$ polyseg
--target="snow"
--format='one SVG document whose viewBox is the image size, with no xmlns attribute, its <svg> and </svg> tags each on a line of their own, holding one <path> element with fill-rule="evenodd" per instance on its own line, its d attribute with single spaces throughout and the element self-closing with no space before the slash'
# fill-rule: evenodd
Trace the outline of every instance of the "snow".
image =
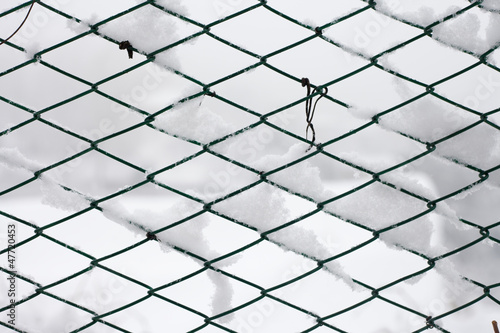
<svg viewBox="0 0 500 333">
<path fill-rule="evenodd" d="M 491 48 L 498 47 L 500 42 L 500 14 L 490 14 L 489 17 L 489 26 L 486 27 L 486 36 L 485 41 L 486 45 L 490 47 Z"/>
<path fill-rule="evenodd" d="M 377 247 L 371 255 L 381 257 L 383 245 L 392 251 L 412 257 L 411 250 L 436 259 L 432 274 L 436 273 L 458 294 L 471 288 L 471 284 L 462 278 L 470 275 L 472 254 L 465 253 L 444 258 L 439 257 L 481 236 L 475 228 L 465 226 L 459 219 L 466 218 L 479 224 L 496 223 L 499 186 L 489 181 L 443 201 L 438 200 L 447 193 L 430 178 L 403 166 L 380 176 L 381 182 L 375 181 L 355 192 L 326 204 L 321 213 L 317 205 L 344 193 L 343 189 L 356 183 L 341 174 L 329 178 L 322 172 L 329 166 L 309 159 L 290 165 L 309 154 L 320 154 L 303 142 L 297 143 L 265 124 L 233 136 L 209 149 L 253 168 L 247 184 L 240 185 L 243 175 L 227 172 L 227 186 L 208 194 L 194 188 L 181 190 L 205 203 L 181 197 L 157 204 L 161 209 L 131 209 L 121 197 L 98 203 L 104 217 L 129 231 L 139 240 L 143 240 L 147 232 L 168 228 L 154 235 L 158 242 L 147 242 L 148 251 L 158 251 L 149 260 L 164 269 L 168 264 L 161 260 L 174 252 L 199 270 L 204 270 L 213 290 L 210 302 L 210 315 L 217 315 L 254 297 L 241 292 L 246 287 L 257 293 L 261 291 L 249 286 L 237 286 L 241 281 L 221 273 L 236 268 L 246 252 L 210 264 L 208 268 L 194 255 L 210 261 L 226 254 L 223 246 L 214 245 L 209 234 L 219 213 L 236 221 L 234 233 L 215 235 L 216 242 L 230 237 L 235 249 L 243 247 L 256 240 L 277 251 L 268 257 L 264 251 L 258 260 L 266 262 L 266 267 L 284 265 L 280 260 L 286 256 L 295 266 L 300 259 L 314 264 L 298 273 L 303 274 L 313 269 L 315 263 L 339 255 L 338 248 L 324 243 L 322 229 L 303 223 L 302 216 L 328 213 L 344 221 L 332 220 L 331 224 L 359 224 L 378 233 Z M 446 104 L 433 96 L 427 96 L 382 117 L 372 126 L 388 133 L 403 133 L 424 142 L 435 142 L 480 120 L 478 115 Z M 428 156 L 442 166 L 434 176 L 444 178 L 450 164 L 465 169 L 462 163 L 486 170 L 500 164 L 500 136 L 498 129 L 484 122 L 436 145 L 436 150 Z M 441 43 L 479 56 L 500 43 L 500 15 L 493 11 L 500 9 L 497 2 L 486 0 L 481 4 L 494 12 L 476 8 L 435 26 L 431 36 Z M 153 52 L 179 39 L 179 20 L 148 4 L 142 8 L 100 27 L 98 32 L 119 41 L 127 40 L 142 54 Z M 204 96 L 184 102 L 178 102 L 154 119 L 152 125 L 171 135 L 206 145 L 235 131 L 230 118 L 221 117 L 217 111 L 204 106 Z M 375 10 L 424 27 L 458 11 L 457 1 L 447 0 L 436 6 L 434 1 L 379 0 Z M 61 180 L 44 173 L 33 183 L 41 189 L 41 203 L 61 211 L 73 213 L 89 208 L 98 197 L 74 190 L 67 190 Z M 23 149 L 0 147 L 0 164 L 9 170 L 23 171 L 28 179 L 47 166 L 33 159 Z M 352 272 L 342 261 L 351 258 L 347 255 L 340 260 L 326 262 L 321 273 L 329 276 L 325 283 L 339 284 L 357 297 L 368 291 L 354 283 Z M 375 172 L 409 156 L 392 156 L 379 161 L 345 148 L 336 156 Z M 371 100 L 363 100 L 367 107 L 354 106 L 346 110 L 350 115 L 370 122 L 383 109 Z M 379 86 L 380 92 L 393 89 L 399 101 L 409 100 L 414 94 L 403 84 L 393 80 L 392 85 Z M 157 0 L 155 4 L 183 15 L 190 15 L 182 1 Z M 181 68 L 182 59 L 178 59 L 175 52 L 166 52 L 154 65 Z M 260 93 L 253 95 L 250 88 L 242 93 L 255 104 L 257 114 L 267 102 Z M 72 20 L 68 22 L 68 28 L 77 34 L 87 31 L 90 18 L 81 25 Z M 242 326 L 239 312 L 222 317 L 218 322 Z M 490 240 L 482 251 L 485 256 L 498 253 L 498 244 Z M 31 56 L 40 49 L 34 40 L 25 48 Z M 229 193 L 252 183 L 251 188 L 226 198 Z M 182 91 L 183 96 L 201 92 L 200 87 Z M 350 87 L 354 102 L 361 98 L 359 91 Z M 427 274 L 406 282 L 417 286 Z M 438 201 L 435 208 L 428 208 L 426 199 Z M 284 281 L 276 278 L 275 286 L 292 278 L 290 273 Z M 320 22 L 320 18 L 306 18 L 304 22 Z M 334 97 L 339 92 L 335 84 L 330 90 Z M 255 170 L 263 172 L 265 178 L 260 181 Z M 245 229 L 251 236 L 240 234 L 238 228 Z M 302 97 L 291 92 L 291 101 Z M 410 196 L 403 192 L 408 191 L 425 199 Z M 423 152 L 426 144 L 415 143 Z M 263 272 L 253 272 L 265 280 Z M 465 299 L 459 295 L 450 302 Z M 397 69 L 397 64 L 390 63 L 390 68 Z M 217 157 L 203 151 L 203 156 Z M 210 200 L 225 199 L 213 204 Z M 277 173 L 271 171 L 285 166 Z M 173 185 L 166 179 L 165 186 Z M 279 228 L 292 221 L 296 223 Z M 391 20 L 392 24 L 404 24 Z M 310 200 L 294 195 L 299 194 Z"/>
<path fill-rule="evenodd" d="M 74 192 L 65 191 L 55 180 L 50 177 L 42 174 L 39 178 L 41 188 L 43 195 L 43 203 L 59 209 L 70 211 L 77 211 L 88 207 L 89 203 L 88 199 Z M 12 169 L 19 169 L 33 173 L 43 168 L 41 163 L 27 158 L 16 148 L 0 148 L 0 163 Z"/>
<path fill-rule="evenodd" d="M 170 209 L 160 213 L 154 213 L 144 210 L 139 210 L 132 213 L 127 210 L 127 208 L 119 204 L 103 204 L 103 212 L 105 216 L 132 231 L 138 234 L 144 234 L 144 229 L 151 231 L 164 227 L 176 222 L 189 215 L 196 212 L 199 207 L 193 204 L 186 205 L 180 204 L 176 205 Z M 210 247 L 209 243 L 204 234 L 204 230 L 209 223 L 206 214 L 204 214 L 192 220 L 169 229 L 156 235 L 162 251 L 170 252 L 173 246 L 210 260 L 218 257 L 222 254 L 216 252 Z M 231 302 L 232 294 L 232 288 L 227 277 L 214 271 L 209 270 L 208 274 L 215 287 L 215 293 L 212 300 L 212 311 L 214 315 L 224 311 Z M 226 262 L 214 265 L 217 267 L 233 263 L 231 260 Z M 231 315 L 223 317 L 223 322 L 230 321 L 233 317 Z M 203 263 L 198 263 L 201 269 Z"/>
<path fill-rule="evenodd" d="M 452 260 L 448 258 L 444 258 L 439 260 L 435 262 L 435 268 L 439 274 L 441 274 L 447 281 L 451 285 L 459 292 L 464 292 L 472 289 L 475 285 L 468 281 L 460 277 L 461 275 L 457 268 L 455 264 Z"/>
<path fill-rule="evenodd" d="M 417 138 L 424 142 L 433 142 L 457 131 L 477 121 L 478 117 L 472 114 L 446 104 L 433 97 L 426 96 L 396 111 L 383 116 L 379 119 L 379 124 L 385 128 L 412 136 Z M 433 124 L 433 126 L 428 126 L 428 124 Z"/>
<path fill-rule="evenodd" d="M 213 209 L 232 217 L 250 226 L 257 228 L 259 232 L 263 232 L 271 230 L 280 226 L 288 221 L 290 217 L 290 212 L 285 199 L 283 191 L 267 184 L 263 184 L 252 188 L 236 196 L 214 205 Z M 298 226 L 293 226 L 268 235 L 269 239 L 273 240 L 286 250 L 304 254 L 315 259 L 326 259 L 333 255 L 318 240 L 317 235 L 310 231 Z M 341 266 L 336 263 L 326 265 L 329 272 L 341 279 L 348 285 L 355 288 L 351 278 L 342 270 Z"/>
<path fill-rule="evenodd" d="M 213 313 L 216 315 L 221 313 L 227 311 L 227 307 L 232 303 L 233 290 L 231 285 L 229 282 L 229 278 L 216 271 L 209 270 L 208 273 L 209 277 L 214 284 L 216 288 L 216 292 L 212 300 L 212 305 Z M 225 323 L 229 322 L 233 319 L 234 315 L 229 315 L 221 318 L 221 322 Z"/>
<path fill-rule="evenodd" d="M 292 17 L 297 19 L 302 23 L 306 24 L 312 27 L 320 26 L 326 23 L 333 21 L 349 14 L 363 7 L 365 4 L 352 1 L 344 1 L 333 3 L 329 1 L 321 0 L 312 0 L 305 2 L 298 0 L 274 0 L 271 5 L 274 8 L 283 12 Z M 318 7 L 323 9 L 321 10 L 317 10 Z"/>
<path fill-rule="evenodd" d="M 418 139 L 423 142 L 435 142 L 464 128 L 478 121 L 478 116 L 442 103 L 435 98 L 427 96 L 379 118 L 379 125 L 385 129 L 405 134 Z M 437 144 L 436 153 L 443 157 L 455 159 L 464 163 L 477 166 L 486 170 L 500 162 L 500 135 L 496 129 L 486 124 L 480 124 L 456 136 Z M 350 109 L 352 114 L 362 119 L 370 120 L 378 110 L 354 107 Z M 403 89 L 402 94 L 409 98 L 409 93 Z"/>
<path fill-rule="evenodd" d="M 87 21 L 77 22 L 77 21 L 73 19 L 74 20 L 68 20 L 67 23 L 67 27 L 72 31 L 78 34 L 84 33 L 90 29 L 89 25 L 96 23 L 95 21 Z"/>
<path fill-rule="evenodd" d="M 116 222 L 138 235 L 145 235 L 145 230 L 152 231 L 165 226 L 165 215 L 172 224 L 186 215 L 186 213 L 196 211 L 196 205 L 176 205 L 170 210 L 160 214 L 147 211 L 139 211 L 132 213 L 124 206 L 118 203 L 104 203 L 102 207 L 104 216 L 111 220 Z M 187 224 L 182 224 L 158 235 L 158 240 L 165 245 L 163 249 L 168 251 L 169 247 L 175 246 L 209 259 L 213 259 L 221 255 L 213 252 L 203 234 L 203 229 L 209 224 L 205 215 L 191 221 Z M 64 211 L 78 211 L 90 207 L 90 198 L 78 193 L 67 191 L 58 183 L 43 174 L 40 178 L 43 197 L 42 203 Z M 12 168 L 27 170 L 34 172 L 41 168 L 40 164 L 25 157 L 16 148 L 1 148 L 0 153 L 0 163 Z M 213 272 L 208 275 L 216 286 L 216 291 L 213 301 L 214 314 L 221 312 L 225 305 L 231 302 L 231 287 L 225 276 Z M 226 316 L 224 320 L 230 320 L 232 316 Z"/>
<path fill-rule="evenodd" d="M 171 109 L 157 117 L 153 125 L 173 135 L 207 144 L 225 135 L 230 134 L 230 127 L 225 123 L 224 119 L 215 113 L 210 109 L 201 105 L 204 97 L 202 97 L 184 103 L 178 104 Z"/>
<path fill-rule="evenodd" d="M 487 13 L 483 11 L 473 9 L 456 16 L 451 19 L 441 23 L 432 28 L 432 36 L 441 42 L 454 47 L 471 52 L 478 55 L 482 54 L 500 42 L 500 16 L 495 13 Z M 376 8 L 382 12 L 413 23 L 425 28 L 432 23 L 437 22 L 450 15 L 454 14 L 462 8 L 458 6 L 456 0 L 447 0 L 438 2 L 430 0 L 421 1 L 401 0 L 396 1 L 392 0 L 382 0 L 377 2 Z M 498 2 L 492 1 L 486 1 L 481 5 L 489 9 L 498 9 Z"/>
<path fill-rule="evenodd" d="M 30 45 L 25 47 L 25 55 L 27 59 L 28 60 L 32 60 L 38 52 L 42 51 L 43 48 L 37 43 L 31 43 Z M 35 65 L 39 62 L 37 61 L 36 63 L 35 61 Z"/>
<path fill-rule="evenodd" d="M 46 176 L 41 176 L 41 190 L 43 194 L 43 198 L 42 203 L 61 210 L 69 211 L 73 212 L 82 210 L 88 207 L 90 203 L 89 199 L 77 193 L 68 191 L 62 188 L 61 185 Z"/>
<path fill-rule="evenodd" d="M 284 186 L 293 192 L 303 194 L 312 198 L 319 202 L 325 200 L 334 194 L 327 190 L 321 180 L 320 169 L 306 160 L 300 163 L 289 167 L 277 173 L 272 174 L 267 178 L 270 180 Z M 290 147 L 289 151 L 282 155 L 270 155 L 263 157 L 255 162 L 255 166 L 258 170 L 269 171 L 287 164 L 288 162 L 296 160 L 305 156 L 305 151 L 309 148 L 307 144 L 298 143 Z"/>
<path fill-rule="evenodd" d="M 325 206 L 326 210 L 340 216 L 341 218 L 356 221 L 368 227 L 376 230 L 387 227 L 416 215 L 426 209 L 425 204 L 419 200 L 405 195 L 397 190 L 379 183 L 375 183 L 348 196 L 332 202 Z"/>
<path fill-rule="evenodd" d="M 353 106 L 349 108 L 349 112 L 354 116 L 361 119 L 371 120 L 376 114 L 380 113 L 380 110 L 373 108 L 360 107 L 356 106 Z"/>
<path fill-rule="evenodd" d="M 183 5 L 181 0 L 158 0 L 154 2 L 166 9 L 182 15 L 188 15 L 189 13 L 188 9 Z"/>
<path fill-rule="evenodd" d="M 146 6 L 119 19 L 99 27 L 100 32 L 118 41 L 129 41 L 133 47 L 143 52 L 148 53 L 155 51 L 160 48 L 173 42 L 178 38 L 175 19 L 168 15 L 164 15 L 162 10 L 150 6 Z M 166 65 L 170 60 L 175 64 L 175 57 L 172 55 L 168 60 L 163 59 Z"/>
<path fill-rule="evenodd" d="M 439 198 L 439 195 L 419 177 L 417 175 L 406 172 L 406 167 L 402 167 L 400 168 L 380 176 L 380 179 L 384 182 L 394 185 L 399 189 L 403 189 L 428 199 L 431 200 Z"/>
<path fill-rule="evenodd" d="M 32 172 L 32 173 L 41 169 L 42 165 L 35 161 L 31 160 L 27 158 L 16 148 L 0 148 L 0 163 L 1 163 L 10 168 L 20 169 L 25 170 Z"/>
<path fill-rule="evenodd" d="M 497 203 L 497 200 L 500 195 L 500 188 L 484 181 L 483 183 L 471 189 L 453 197 L 452 199 L 448 201 L 449 204 L 459 217 L 469 221 L 477 221 L 476 223 L 485 226 L 497 222 L 497 217 L 500 212 L 500 208 Z"/>
<path fill-rule="evenodd" d="M 500 4 L 498 1 L 492 0 L 485 0 L 483 1 L 482 1 L 481 5 L 486 8 L 492 10 L 500 10 Z"/>
<path fill-rule="evenodd" d="M 360 223 L 376 231 L 390 227 L 402 221 L 414 220 L 397 227 L 387 230 L 380 234 L 379 239 L 391 248 L 413 250 L 431 257 L 434 257 L 451 250 L 440 244 L 436 239 L 436 231 L 438 227 L 436 220 L 444 220 L 457 230 L 464 230 L 456 216 L 446 203 L 438 203 L 439 208 L 428 214 L 415 218 L 428 209 L 424 202 L 404 194 L 397 189 L 379 183 L 375 183 L 345 197 L 337 200 L 325 206 L 326 210 L 345 219 Z M 404 178 L 402 173 L 397 174 L 391 173 L 387 176 L 382 176 L 381 180 L 388 180 L 396 184 L 400 183 L 403 188 L 410 191 L 414 190 L 423 194 L 432 195 L 432 189 L 423 186 L 421 182 Z M 448 271 L 445 276 L 448 280 L 452 279 L 458 279 L 459 274 L 454 275 Z"/>
<path fill-rule="evenodd" d="M 431 0 L 414 1 L 410 0 L 381 0 L 377 2 L 376 9 L 385 13 L 390 14 L 413 23 L 424 27 L 434 22 L 438 21 L 447 16 L 454 13 L 461 8 L 456 5 L 456 0 L 442 0 L 438 2 Z"/>
<path fill-rule="evenodd" d="M 500 27 L 500 19 L 498 14 L 475 12 L 471 10 L 455 17 L 448 21 L 444 22 L 433 28 L 433 36 L 443 43 L 480 55 L 496 45 L 500 40 L 500 35 L 498 31 Z M 486 20 L 483 16 L 487 17 L 489 22 L 486 27 L 482 26 Z M 483 36 L 483 29 L 488 32 L 486 36 Z"/>
<path fill-rule="evenodd" d="M 500 162 L 500 136 L 497 130 L 488 125 L 479 125 L 469 130 L 458 136 L 439 144 L 437 150 L 439 154 L 447 157 L 456 159 L 464 163 L 471 164 L 486 170 L 496 165 Z"/>
</svg>

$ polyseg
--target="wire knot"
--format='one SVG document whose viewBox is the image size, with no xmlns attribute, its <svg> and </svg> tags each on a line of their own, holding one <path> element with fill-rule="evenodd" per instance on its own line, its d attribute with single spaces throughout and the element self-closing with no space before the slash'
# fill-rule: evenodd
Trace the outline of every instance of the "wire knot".
<svg viewBox="0 0 500 333">
<path fill-rule="evenodd" d="M 314 146 L 315 140 L 315 132 L 314 127 L 312 123 L 316 106 L 318 101 L 328 93 L 328 88 L 320 86 L 316 87 L 311 91 L 311 86 L 310 82 L 308 78 L 302 78 L 301 83 L 302 87 L 307 87 L 307 97 L 305 108 L 307 125 L 306 126 L 306 138 L 307 140 L 309 129 L 310 129 L 312 133 L 312 137 L 311 144 L 306 152 L 310 150 Z M 311 95 L 319 92 L 319 96 L 313 104 L 312 102 L 312 98 L 309 98 Z"/>
<path fill-rule="evenodd" d="M 155 234 L 152 232 L 147 232 L 146 237 L 149 240 L 158 240 L 156 234 Z"/>
<path fill-rule="evenodd" d="M 122 49 L 126 49 L 128 54 L 129 59 L 132 59 L 133 57 L 133 48 L 130 42 L 127 40 L 128 41 L 123 41 L 119 43 L 119 49 L 124 50 Z"/>
</svg>

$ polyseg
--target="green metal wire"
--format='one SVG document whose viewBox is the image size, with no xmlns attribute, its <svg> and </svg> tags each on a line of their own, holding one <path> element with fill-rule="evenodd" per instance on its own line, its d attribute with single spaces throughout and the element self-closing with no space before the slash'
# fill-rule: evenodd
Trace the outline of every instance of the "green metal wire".
<svg viewBox="0 0 500 333">
<path fill-rule="evenodd" d="M 486 298 L 500 305 L 500 301 L 490 294 L 491 289 L 500 288 L 500 281 L 489 286 L 469 279 L 472 283 L 484 289 L 484 293 L 473 300 L 432 318 L 422 312 L 382 295 L 384 291 L 434 269 L 436 262 L 465 250 L 485 241 L 500 243 L 498 238 L 491 236 L 490 230 L 500 226 L 500 221 L 485 227 L 461 218 L 461 223 L 477 230 L 477 238 L 436 258 L 432 258 L 413 250 L 404 250 L 427 261 L 427 266 L 377 288 L 355 279 L 354 283 L 370 291 L 371 295 L 340 310 L 322 317 L 309 310 L 281 298 L 272 293 L 320 272 L 328 264 L 339 260 L 377 241 L 381 234 L 410 223 L 434 211 L 440 202 L 478 186 L 488 179 L 490 174 L 499 170 L 500 165 L 485 169 L 451 159 L 447 160 L 477 173 L 477 179 L 469 184 L 438 198 L 430 199 L 384 180 L 379 177 L 431 155 L 439 145 L 484 123 L 499 131 L 500 126 L 490 121 L 487 117 L 500 112 L 500 108 L 484 113 L 470 108 L 437 93 L 434 89 L 483 65 L 500 72 L 500 68 L 487 61 L 487 56 L 496 50 L 498 45 L 482 54 L 461 50 L 466 54 L 476 57 L 478 61 L 430 84 L 424 83 L 377 63 L 379 58 L 432 35 L 433 28 L 439 24 L 474 9 L 488 10 L 478 0 L 427 26 L 422 26 L 385 13 L 380 13 L 422 32 L 369 58 L 323 35 L 323 31 L 368 11 L 377 10 L 376 1 L 363 0 L 367 5 L 318 27 L 308 25 L 261 0 L 224 18 L 205 24 L 187 16 L 162 7 L 153 0 L 148 0 L 94 24 L 86 31 L 38 52 L 33 58 L 0 73 L 1 78 L 35 63 L 68 79 L 87 86 L 87 90 L 37 111 L 0 95 L 0 103 L 5 103 L 32 117 L 0 132 L 1 137 L 36 123 L 42 123 L 63 134 L 85 143 L 87 148 L 34 172 L 33 176 L 0 192 L 0 197 L 32 183 L 48 172 L 88 154 L 96 153 L 144 175 L 144 180 L 100 198 L 88 198 L 89 206 L 68 216 L 51 222 L 42 227 L 3 211 L 0 214 L 7 221 L 19 223 L 33 231 L 34 235 L 16 244 L 16 248 L 27 247 L 34 240 L 43 239 L 87 260 L 88 267 L 45 286 L 19 273 L 11 272 L 0 263 L 0 270 L 36 287 L 34 293 L 16 302 L 16 306 L 43 295 L 92 315 L 92 320 L 71 332 L 82 332 L 99 323 L 119 332 L 130 332 L 124 328 L 107 320 L 109 316 L 121 312 L 153 297 L 191 313 L 199 318 L 199 324 L 189 332 L 198 332 L 209 325 L 227 332 L 236 332 L 216 320 L 235 313 L 263 299 L 271 300 L 313 319 L 315 324 L 301 332 L 313 332 L 321 327 L 337 332 L 347 332 L 342 328 L 326 322 L 377 300 L 421 318 L 423 326 L 413 332 L 435 329 L 448 333 L 445 327 L 439 326 L 436 321 L 458 312 Z M 313 40 L 321 40 L 350 54 L 364 58 L 368 63 L 326 83 L 321 87 L 330 88 L 330 94 L 324 97 L 342 108 L 349 108 L 349 104 L 335 97 L 335 85 L 370 69 L 377 69 L 412 84 L 425 88 L 424 92 L 375 115 L 371 121 L 320 144 L 315 144 L 285 128 L 268 121 L 269 117 L 280 114 L 318 95 L 321 89 L 311 95 L 291 102 L 265 114 L 250 109 L 218 93 L 218 85 L 231 80 L 252 69 L 265 68 L 282 77 L 300 84 L 301 78 L 268 63 L 270 59 Z M 201 36 L 206 36 L 254 59 L 251 65 L 210 82 L 203 82 L 178 70 L 170 69 L 173 73 L 200 87 L 202 91 L 186 97 L 151 114 L 100 90 L 100 86 L 150 64 L 158 54 L 191 41 Z M 145 60 L 93 83 L 42 59 L 44 55 L 92 34 L 118 46 L 120 42 L 102 33 L 98 28 L 145 7 L 153 7 L 198 28 L 197 32 L 149 53 L 132 49 L 146 56 Z M 144 232 L 144 239 L 99 258 L 45 233 L 53 228 L 92 211 L 104 211 L 100 205 L 146 185 L 153 185 L 204 206 L 190 215 L 155 230 L 149 230 L 135 221 L 128 222 Z M 371 233 L 370 238 L 330 258 L 315 258 L 301 252 L 293 251 L 317 265 L 297 276 L 268 288 L 219 268 L 215 264 L 266 242 L 283 245 L 269 238 L 272 234 L 286 229 L 319 213 L 340 218 L 353 227 Z M 426 96 L 431 96 L 479 117 L 477 121 L 432 142 L 424 142 L 406 133 L 398 134 L 422 146 L 425 151 L 378 172 L 351 162 L 326 150 L 335 144 L 377 125 L 386 116 Z M 202 267 L 174 281 L 167 281 L 162 285 L 154 287 L 105 265 L 106 261 L 127 253 L 157 239 L 155 235 L 189 222 L 202 215 L 213 215 L 240 227 L 260 233 L 259 238 L 220 256 L 209 260 L 180 246 L 171 246 L 176 250 L 201 263 Z M 208 143 L 204 143 L 184 138 L 153 126 L 154 119 L 180 104 L 206 95 L 255 119 L 252 124 Z M 315 209 L 269 230 L 261 231 L 211 207 L 261 184 L 272 186 L 315 204 Z M 377 231 L 358 222 L 344 218 L 324 209 L 326 205 L 347 197 L 376 183 L 390 188 L 422 202 L 428 209 Z M 262 172 L 217 152 L 211 147 L 259 127 L 267 127 L 297 141 L 312 144 L 316 148 L 302 157 L 267 172 Z M 211 156 L 255 175 L 257 180 L 221 197 L 208 201 L 159 181 L 154 177 L 201 157 Z M 371 179 L 343 193 L 320 202 L 302 193 L 297 192 L 273 181 L 269 177 L 316 156 L 324 157 L 371 176 Z M 47 120 L 44 116 L 59 107 L 73 103 L 93 93 L 111 102 L 125 107 L 141 116 L 143 120 L 99 139 L 93 140 Z M 223 38 L 211 31 L 218 25 L 235 19 L 257 9 L 264 10 L 278 18 L 308 31 L 309 35 L 263 56 Z M 158 293 L 208 271 L 215 272 L 258 291 L 259 296 L 215 316 L 211 316 Z M 198 151 L 158 170 L 151 172 L 104 149 L 102 144 L 112 139 L 145 127 L 198 146 Z M 93 270 L 102 270 L 127 281 L 144 290 L 143 296 L 111 311 L 98 313 L 86 307 L 55 295 L 50 290 Z M 79 19 L 40 0 L 35 3 L 63 19 L 83 22 Z M 2 18 L 30 5 L 30 0 L 0 14 Z M 9 324 L 1 318 L 0 325 L 9 331 L 25 332 Z M 21 46 L 7 41 L 3 46 L 26 52 Z M 72 188 L 61 186 L 65 191 L 82 194 Z M 0 309 L 0 314 L 9 310 L 7 306 Z M 0 249 L 0 255 L 7 253 L 7 249 Z"/>
</svg>

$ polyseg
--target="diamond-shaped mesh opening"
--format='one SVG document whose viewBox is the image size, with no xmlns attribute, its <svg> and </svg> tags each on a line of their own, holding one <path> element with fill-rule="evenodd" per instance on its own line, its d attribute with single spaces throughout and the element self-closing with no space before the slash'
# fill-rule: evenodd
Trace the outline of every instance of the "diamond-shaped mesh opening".
<svg viewBox="0 0 500 333">
<path fill-rule="evenodd" d="M 0 325 L 5 332 L 427 332 L 491 331 L 500 301 L 499 279 L 500 229 L 498 202 L 500 197 L 499 6 L 493 1 L 325 0 L 113 1 L 4 1 L 0 6 L 0 217 Z"/>
<path fill-rule="evenodd" d="M 202 35 L 186 44 L 182 44 L 169 50 L 166 54 L 160 53 L 157 57 L 167 56 L 172 50 L 176 56 L 182 59 L 182 63 L 178 69 L 184 73 L 202 82 L 209 83 L 218 80 L 221 76 L 225 76 L 246 68 L 256 62 L 254 58 L 241 52 L 234 48 L 205 35 Z M 231 58 L 231 62 L 226 60 Z"/>
<path fill-rule="evenodd" d="M 426 37 L 418 40 L 406 46 L 388 54 L 380 59 L 381 64 L 386 68 L 397 71 L 401 74 L 412 78 L 418 81 L 429 84 L 437 81 L 475 63 L 475 58 L 440 43 L 431 38 Z M 397 64 L 397 69 L 390 66 Z M 448 61 L 451 57 L 455 61 Z"/>
<path fill-rule="evenodd" d="M 87 90 L 87 86 L 75 80 L 69 78 L 54 71 L 39 63 L 35 63 L 23 67 L 16 71 L 10 73 L 1 77 L 0 81 L 2 85 L 2 96 L 25 107 L 40 110 L 47 108 L 83 92 Z M 12 79 L 21 83 L 22 89 L 18 86 L 9 84 Z M 61 94 L 54 96 L 53 91 L 57 91 Z M 32 96 L 40 94 L 40 98 L 32 98 Z M 42 78 L 48 78 L 48 82 L 43 81 Z"/>
<path fill-rule="evenodd" d="M 89 82 L 97 82 L 125 69 L 129 68 L 131 64 L 129 60 L 121 54 L 116 54 L 112 57 L 106 56 L 112 51 L 116 51 L 116 45 L 94 35 L 88 35 L 83 37 L 52 51 L 44 56 L 44 60 L 51 64 L 68 73 L 76 76 Z M 103 68 L 93 66 L 94 63 L 102 61 L 106 64 Z M 73 55 L 80 53 L 86 56 L 76 57 Z M 138 56 L 133 62 L 139 63 Z M 96 50 L 91 52 L 88 50 Z"/>
<path fill-rule="evenodd" d="M 325 31 L 325 36 L 343 45 L 348 48 L 367 56 L 374 56 L 394 47 L 420 34 L 420 30 L 389 17 L 372 9 L 368 9 L 359 13 L 348 20 L 345 20 L 333 26 Z"/>
</svg>

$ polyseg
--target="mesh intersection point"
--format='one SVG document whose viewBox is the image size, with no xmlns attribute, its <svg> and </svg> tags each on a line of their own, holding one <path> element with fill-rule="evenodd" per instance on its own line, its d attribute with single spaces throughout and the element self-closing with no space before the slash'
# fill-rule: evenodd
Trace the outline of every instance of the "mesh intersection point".
<svg viewBox="0 0 500 333">
<path fill-rule="evenodd" d="M 10 285 L 0 283 L 0 327 L 7 332 L 243 332 L 472 331 L 491 332 L 491 321 L 498 315 L 500 235 L 497 208 L 500 195 L 499 116 L 499 7 L 492 1 L 350 1 L 219 0 L 210 2 L 150 0 L 78 3 L 59 0 L 41 0 L 0 6 L 0 31 L 14 31 L 32 7 L 22 28 L 0 47 L 0 141 L 0 277 Z M 313 118 L 304 109 L 321 96 Z M 302 85 L 302 78 L 310 79 L 310 95 Z"/>
</svg>

